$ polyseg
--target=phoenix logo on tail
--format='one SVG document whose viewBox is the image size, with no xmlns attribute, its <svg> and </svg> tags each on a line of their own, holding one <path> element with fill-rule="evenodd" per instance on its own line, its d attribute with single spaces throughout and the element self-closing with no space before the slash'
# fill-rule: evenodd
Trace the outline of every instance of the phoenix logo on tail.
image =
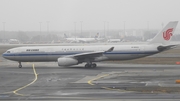
<svg viewBox="0 0 180 101">
<path fill-rule="evenodd" d="M 172 35 L 173 28 L 171 28 L 169 29 L 164 32 L 163 33 L 163 38 L 168 41 L 171 37 Z"/>
</svg>

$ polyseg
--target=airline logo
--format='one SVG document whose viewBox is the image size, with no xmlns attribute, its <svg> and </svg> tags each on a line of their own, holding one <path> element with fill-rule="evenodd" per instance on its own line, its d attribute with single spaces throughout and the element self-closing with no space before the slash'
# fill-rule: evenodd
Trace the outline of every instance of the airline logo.
<svg viewBox="0 0 180 101">
<path fill-rule="evenodd" d="M 171 29 L 167 29 L 167 30 L 163 32 L 163 38 L 168 41 L 171 37 L 172 35 L 173 28 L 169 28 Z"/>
</svg>

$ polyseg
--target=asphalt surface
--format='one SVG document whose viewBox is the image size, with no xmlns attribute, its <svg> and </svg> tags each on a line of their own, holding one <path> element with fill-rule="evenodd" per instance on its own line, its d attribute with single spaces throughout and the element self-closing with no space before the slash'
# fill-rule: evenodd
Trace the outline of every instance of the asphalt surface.
<svg viewBox="0 0 180 101">
<path fill-rule="evenodd" d="M 143 65 L 115 64 L 99 63 L 97 68 L 83 68 L 83 65 L 81 65 L 70 67 L 58 67 L 56 63 L 23 63 L 23 68 L 20 69 L 17 67 L 18 63 L 10 61 L 0 58 L 0 91 L 0 100 L 62 100 L 116 100 L 120 101 L 121 98 L 124 101 L 146 101 L 141 99 L 147 99 L 147 101 L 160 101 L 163 99 L 169 100 L 176 99 L 176 100 L 180 99 L 178 88 L 179 90 L 180 84 L 176 84 L 174 80 L 180 79 L 180 65 Z M 167 91 L 167 87 L 175 87 L 175 91 L 171 90 Z M 157 90 L 158 88 L 162 88 L 161 90 Z"/>
</svg>

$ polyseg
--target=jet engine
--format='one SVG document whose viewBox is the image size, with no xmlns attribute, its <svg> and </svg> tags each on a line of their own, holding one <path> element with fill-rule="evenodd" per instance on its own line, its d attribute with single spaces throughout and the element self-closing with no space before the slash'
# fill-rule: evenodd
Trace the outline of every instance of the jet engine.
<svg viewBox="0 0 180 101">
<path fill-rule="evenodd" d="M 66 66 L 77 65 L 78 64 L 78 60 L 73 58 L 58 58 L 58 65 L 61 66 Z"/>
</svg>

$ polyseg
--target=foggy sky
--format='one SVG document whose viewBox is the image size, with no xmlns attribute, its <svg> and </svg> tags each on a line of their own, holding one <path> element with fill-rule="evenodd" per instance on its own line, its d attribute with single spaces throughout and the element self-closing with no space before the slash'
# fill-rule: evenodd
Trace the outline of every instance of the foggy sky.
<svg viewBox="0 0 180 101">
<path fill-rule="evenodd" d="M 47 20 L 49 23 L 49 30 L 51 31 L 74 30 L 76 25 L 76 30 L 80 30 L 81 26 L 82 21 L 82 30 L 104 30 L 104 23 L 106 28 L 109 27 L 109 29 L 124 29 L 124 22 L 126 29 L 142 29 L 148 28 L 148 24 L 150 29 L 159 29 L 170 21 L 180 21 L 180 13 L 179 15 L 180 5 L 179 7 L 180 1 L 178 0 L 0 0 L 0 30 L 3 30 L 3 22 L 5 22 L 5 31 L 40 31 L 40 21 L 41 23 L 41 27 L 42 31 L 47 31 Z M 179 30 L 180 25 L 176 26 Z"/>
</svg>

